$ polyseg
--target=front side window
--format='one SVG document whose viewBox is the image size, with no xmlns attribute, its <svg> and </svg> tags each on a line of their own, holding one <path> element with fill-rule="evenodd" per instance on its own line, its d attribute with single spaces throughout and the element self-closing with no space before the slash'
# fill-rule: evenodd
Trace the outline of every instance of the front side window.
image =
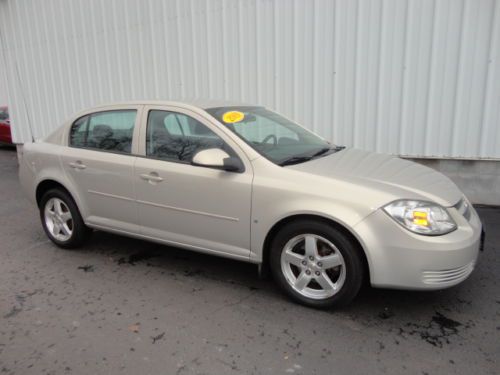
<svg viewBox="0 0 500 375">
<path fill-rule="evenodd" d="M 257 151 L 273 162 L 284 165 L 309 160 L 318 155 L 322 155 L 334 150 L 333 145 L 293 122 L 277 114 L 262 107 L 220 107 L 205 110 L 232 131 Z"/>
<path fill-rule="evenodd" d="M 136 110 L 116 110 L 96 113 L 82 117 L 73 123 L 70 133 L 70 146 L 109 151 L 130 154 L 133 136 L 133 132 L 136 118 Z"/>
<path fill-rule="evenodd" d="M 146 150 L 147 156 L 151 156 L 157 158 L 172 161 L 190 163 L 193 157 L 198 151 L 211 148 L 220 148 L 228 151 L 224 141 L 206 126 L 197 120 L 184 114 L 174 112 L 157 110 L 151 110 L 149 113 L 147 127 Z"/>
</svg>

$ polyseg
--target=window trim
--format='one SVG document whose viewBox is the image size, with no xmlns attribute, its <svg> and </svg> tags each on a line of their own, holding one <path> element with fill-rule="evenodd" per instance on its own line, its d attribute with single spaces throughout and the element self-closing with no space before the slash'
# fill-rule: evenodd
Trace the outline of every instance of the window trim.
<svg viewBox="0 0 500 375">
<path fill-rule="evenodd" d="M 137 156 L 134 150 L 134 142 L 137 137 L 136 133 L 139 126 L 138 122 L 141 116 L 141 108 L 132 108 L 126 107 L 128 108 L 105 109 L 100 111 L 96 111 L 83 114 L 71 122 L 71 124 L 68 129 L 67 140 L 67 147 L 78 149 L 82 149 L 92 151 L 102 152 L 120 155 L 133 156 Z M 113 150 L 108 150 L 97 148 L 89 147 L 86 145 L 88 138 L 89 131 L 90 121 L 93 115 L 111 112 L 131 112 L 133 111 L 136 115 L 132 131 L 132 135 L 131 152 L 125 152 Z M 71 144 L 71 131 L 74 124 L 84 117 L 87 117 L 85 128 L 85 146 L 76 146 Z"/>
<path fill-rule="evenodd" d="M 67 143 L 68 147 L 77 148 L 85 148 L 87 147 L 76 146 L 71 143 L 71 138 L 73 126 L 75 125 L 75 123 L 86 117 L 87 117 L 84 126 L 85 127 L 84 142 L 86 144 L 88 136 L 88 129 L 90 116 L 91 115 L 87 114 L 77 118 L 77 119 L 72 122 L 69 128 L 67 140 Z"/>
</svg>

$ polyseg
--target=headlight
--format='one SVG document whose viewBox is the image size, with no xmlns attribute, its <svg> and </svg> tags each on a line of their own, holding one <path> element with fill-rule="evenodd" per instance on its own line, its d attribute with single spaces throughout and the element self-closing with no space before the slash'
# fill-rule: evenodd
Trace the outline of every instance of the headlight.
<svg viewBox="0 0 500 375">
<path fill-rule="evenodd" d="M 390 215 L 393 219 L 406 228 L 411 231 L 419 234 L 430 235 L 442 235 L 451 232 L 457 228 L 456 224 L 450 216 L 445 208 L 430 202 L 410 200 L 398 200 L 383 207 L 384 211 Z"/>
</svg>

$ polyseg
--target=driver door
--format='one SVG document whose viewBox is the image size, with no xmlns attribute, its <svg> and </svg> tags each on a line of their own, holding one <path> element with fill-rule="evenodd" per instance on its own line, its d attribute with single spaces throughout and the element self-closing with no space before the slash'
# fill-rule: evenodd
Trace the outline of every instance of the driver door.
<svg viewBox="0 0 500 375">
<path fill-rule="evenodd" d="M 250 252 L 251 187 L 253 178 L 251 165 L 241 150 L 235 151 L 237 146 L 222 132 L 200 114 L 175 107 L 149 106 L 144 108 L 140 140 L 142 148 L 135 164 L 134 173 L 140 222 L 143 235 L 152 238 L 202 251 L 239 258 L 248 259 Z M 246 169 L 240 173 L 195 166 L 191 165 L 191 160 L 196 152 L 210 148 L 220 148 L 241 159 Z"/>
</svg>

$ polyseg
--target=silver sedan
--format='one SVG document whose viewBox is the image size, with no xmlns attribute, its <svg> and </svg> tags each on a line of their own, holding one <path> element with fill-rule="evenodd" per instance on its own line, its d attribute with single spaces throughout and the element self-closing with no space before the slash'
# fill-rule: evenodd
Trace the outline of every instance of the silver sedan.
<svg viewBox="0 0 500 375">
<path fill-rule="evenodd" d="M 79 113 L 44 140 L 19 146 L 20 181 L 28 197 L 39 207 L 42 225 L 48 237 L 63 249 L 82 245 L 93 230 L 102 230 L 258 264 L 261 274 L 271 273 L 281 288 L 296 301 L 313 307 L 327 307 L 350 303 L 366 279 L 375 287 L 415 289 L 436 289 L 450 287 L 466 279 L 474 269 L 480 247 L 482 227 L 474 208 L 456 186 L 445 176 L 426 167 L 392 156 L 334 145 L 288 119 L 264 107 L 220 102 L 133 102 L 96 107 Z"/>
</svg>

